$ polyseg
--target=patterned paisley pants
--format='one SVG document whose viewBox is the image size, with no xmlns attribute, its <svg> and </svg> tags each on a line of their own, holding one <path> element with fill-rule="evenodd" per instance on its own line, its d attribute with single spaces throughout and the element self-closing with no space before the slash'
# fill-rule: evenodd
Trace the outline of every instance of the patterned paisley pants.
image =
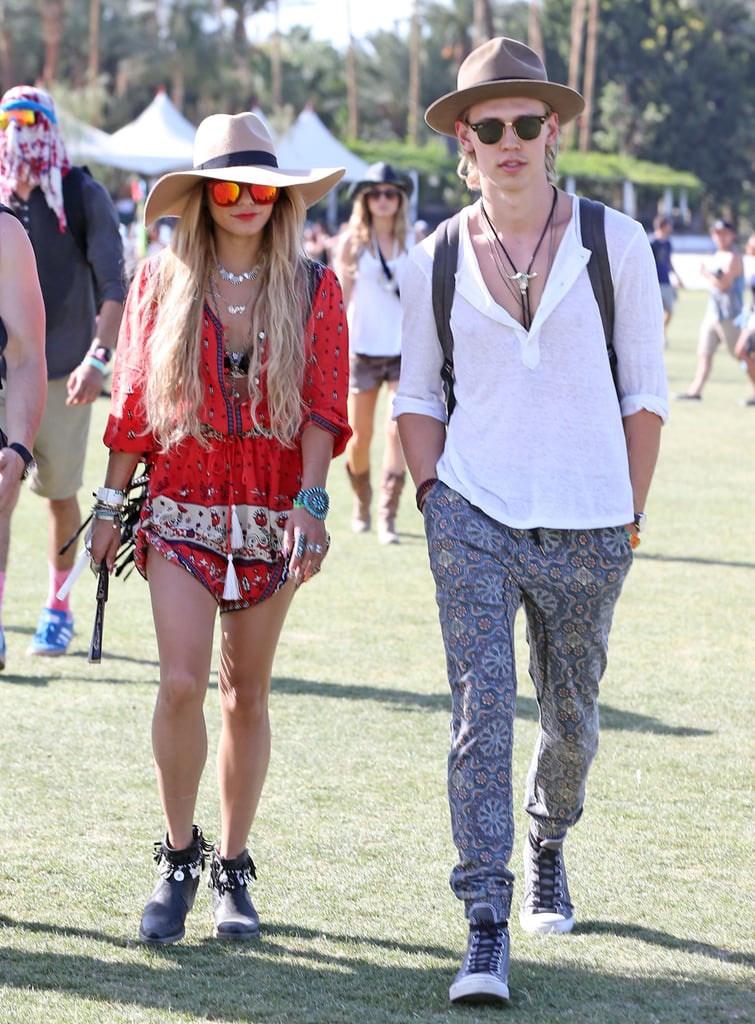
<svg viewBox="0 0 755 1024">
<path fill-rule="evenodd" d="M 599 683 L 606 666 L 608 636 L 617 599 L 632 562 L 632 550 L 623 526 L 589 530 L 516 530 L 497 523 L 441 482 L 431 489 L 424 506 L 425 526 L 452 696 L 451 744 L 448 765 L 448 789 L 453 837 L 460 858 L 451 875 L 451 888 L 468 909 L 478 900 L 492 904 L 502 920 L 510 915 L 514 874 L 508 869 L 514 843 L 512 752 L 517 683 L 514 644 L 514 622 L 519 607 L 525 607 L 530 671 L 539 707 L 539 734 L 526 785 L 525 806 L 540 837 L 561 839 L 582 814 L 587 775 L 598 746 L 599 719 L 597 702 Z"/>
</svg>

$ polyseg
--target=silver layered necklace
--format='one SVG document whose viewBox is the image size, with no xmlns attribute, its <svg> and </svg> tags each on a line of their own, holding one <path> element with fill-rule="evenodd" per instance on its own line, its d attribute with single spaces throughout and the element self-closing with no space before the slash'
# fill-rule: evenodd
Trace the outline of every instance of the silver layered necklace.
<svg viewBox="0 0 755 1024">
<path fill-rule="evenodd" d="M 220 293 L 218 284 L 212 271 L 210 277 L 210 283 L 211 293 L 216 302 L 224 305 L 231 316 L 243 315 L 249 307 L 254 288 L 245 303 L 228 303 Z M 219 275 L 223 280 L 228 281 L 234 286 L 239 285 L 246 281 L 253 283 L 257 279 L 259 272 L 258 266 L 240 275 L 233 275 L 217 262 L 216 267 Z"/>
<path fill-rule="evenodd" d="M 245 271 L 238 275 L 228 270 L 221 264 L 217 261 L 216 265 L 219 276 L 225 281 L 233 285 L 239 285 L 246 281 L 254 282 L 259 275 L 259 264 L 247 271 Z"/>
</svg>

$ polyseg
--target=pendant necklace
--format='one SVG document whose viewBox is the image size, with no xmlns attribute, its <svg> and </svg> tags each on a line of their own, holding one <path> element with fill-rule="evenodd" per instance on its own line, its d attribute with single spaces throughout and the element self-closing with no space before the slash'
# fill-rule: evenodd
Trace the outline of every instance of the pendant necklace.
<svg viewBox="0 0 755 1024">
<path fill-rule="evenodd" d="M 241 304 L 228 303 L 220 293 L 218 283 L 212 271 L 210 271 L 210 293 L 216 302 L 222 302 L 230 315 L 241 315 L 246 312 L 253 294 L 253 288 L 252 293 L 245 303 Z M 255 267 L 253 271 L 248 273 L 255 275 L 248 278 L 251 281 L 255 281 L 258 273 L 258 268 Z M 222 278 L 224 268 L 217 264 L 218 271 Z M 241 282 L 243 275 L 241 275 L 238 282 L 231 282 L 235 284 Z"/>
<path fill-rule="evenodd" d="M 532 322 L 532 317 L 529 293 L 529 281 L 537 276 L 537 272 L 532 272 L 532 266 L 548 229 L 552 222 L 556 206 L 558 193 L 552 185 L 553 197 L 549 213 L 542 231 L 528 264 L 526 271 L 518 271 L 489 216 L 481 199 L 480 204 L 484 219 L 495 241 L 514 272 L 513 274 L 505 274 L 505 279 L 514 282 L 519 287 L 522 313 L 522 324 L 528 330 Z M 499 263 L 498 265 L 499 272 L 504 273 Z"/>
<path fill-rule="evenodd" d="M 249 393 L 248 382 L 250 362 L 250 354 L 252 338 L 252 329 L 251 324 L 241 351 L 234 351 L 230 347 L 224 333 L 223 365 L 229 384 L 229 394 L 232 399 L 237 402 L 242 396 L 239 390 L 239 382 L 243 380 L 247 383 L 247 398 Z M 264 330 L 260 330 L 257 335 L 257 340 L 262 346 L 267 338 Z M 255 377 L 255 384 L 259 385 L 259 377 Z"/>
<path fill-rule="evenodd" d="M 243 379 L 247 385 L 245 397 L 249 397 L 249 383 L 250 353 L 252 345 L 253 327 L 251 320 L 240 351 L 232 349 L 228 340 L 226 326 L 222 322 L 218 306 L 219 295 L 212 271 L 210 271 L 210 278 L 208 291 L 213 301 L 216 317 L 221 327 L 223 339 L 223 364 L 229 396 L 233 401 L 237 402 L 243 397 L 238 387 Z M 259 330 L 257 337 L 259 344 L 263 345 L 266 339 L 266 334 L 264 330 Z M 228 307 L 231 313 L 238 312 L 237 307 Z M 255 379 L 255 384 L 259 385 L 258 375 Z M 247 308 L 248 303 L 242 309 L 242 311 Z"/>
<path fill-rule="evenodd" d="M 383 287 L 386 291 L 393 292 L 400 297 L 399 287 L 396 282 L 394 273 L 391 269 L 383 253 L 375 233 L 371 231 L 371 245 L 381 264 L 383 282 L 382 280 Z M 393 242 L 393 251 L 390 259 L 394 260 L 397 256 L 398 242 L 394 237 Z"/>
<path fill-rule="evenodd" d="M 220 263 L 216 262 L 217 271 L 221 278 L 233 285 L 239 285 L 246 281 L 255 281 L 259 274 L 259 265 L 252 268 L 237 275 L 227 269 Z"/>
</svg>

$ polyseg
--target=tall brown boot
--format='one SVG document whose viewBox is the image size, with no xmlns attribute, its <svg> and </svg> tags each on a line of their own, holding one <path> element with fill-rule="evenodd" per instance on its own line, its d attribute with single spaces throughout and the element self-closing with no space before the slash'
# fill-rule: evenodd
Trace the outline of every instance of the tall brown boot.
<svg viewBox="0 0 755 1024">
<path fill-rule="evenodd" d="M 378 539 L 381 544 L 399 544 L 399 537 L 395 529 L 395 521 L 400 497 L 405 481 L 405 473 L 398 474 L 388 471 L 383 471 L 380 493 L 378 503 Z"/>
<path fill-rule="evenodd" d="M 371 517 L 370 508 L 372 497 L 372 490 L 369 470 L 359 474 L 353 473 L 347 465 L 346 470 L 355 496 L 354 500 L 351 525 L 354 532 L 360 533 L 369 531 L 371 524 Z"/>
</svg>

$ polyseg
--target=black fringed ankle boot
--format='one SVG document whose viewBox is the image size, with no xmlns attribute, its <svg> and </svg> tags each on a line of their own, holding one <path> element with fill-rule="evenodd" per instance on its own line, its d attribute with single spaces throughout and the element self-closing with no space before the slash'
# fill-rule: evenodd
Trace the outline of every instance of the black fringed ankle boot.
<svg viewBox="0 0 755 1024">
<path fill-rule="evenodd" d="M 255 866 L 246 848 L 238 857 L 231 859 L 222 859 L 217 850 L 213 848 L 211 856 L 209 886 L 212 890 L 214 920 L 216 937 L 237 940 L 247 940 L 257 938 L 260 930 L 259 918 L 251 900 L 248 889 L 249 883 L 256 878 Z"/>
<path fill-rule="evenodd" d="M 139 930 L 139 938 L 146 943 L 170 944 L 178 941 L 185 935 L 185 919 L 194 902 L 199 883 L 200 876 L 212 847 L 204 838 L 200 829 L 194 824 L 192 843 L 183 850 L 175 850 L 168 845 L 168 837 L 162 842 L 156 842 L 154 856 L 161 877 L 155 888 L 143 913 Z"/>
</svg>

